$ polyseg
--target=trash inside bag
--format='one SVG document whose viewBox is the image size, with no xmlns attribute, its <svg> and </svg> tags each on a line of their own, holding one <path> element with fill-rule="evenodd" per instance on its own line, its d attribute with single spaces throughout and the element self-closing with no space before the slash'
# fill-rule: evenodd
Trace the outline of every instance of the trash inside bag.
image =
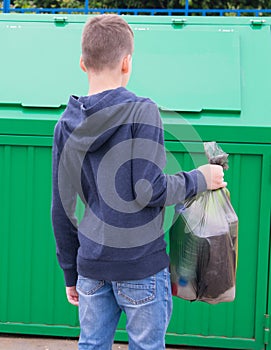
<svg viewBox="0 0 271 350">
<path fill-rule="evenodd" d="M 233 301 L 235 297 L 235 288 L 237 257 L 238 218 L 231 204 L 230 199 L 229 192 L 225 187 L 214 191 L 207 191 L 177 205 L 175 209 L 175 216 L 173 224 L 170 231 L 170 262 L 172 291 L 174 295 L 190 301 L 198 300 L 213 304 L 221 302 L 226 302 Z M 214 141 L 210 143 L 205 143 L 205 151 L 210 163 L 215 164 L 220 164 L 225 169 L 228 167 L 227 154 L 222 151 Z"/>
</svg>

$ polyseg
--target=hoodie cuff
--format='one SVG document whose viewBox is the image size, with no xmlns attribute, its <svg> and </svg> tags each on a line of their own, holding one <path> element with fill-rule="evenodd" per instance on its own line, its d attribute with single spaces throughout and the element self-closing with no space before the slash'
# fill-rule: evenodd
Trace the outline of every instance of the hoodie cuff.
<svg viewBox="0 0 271 350">
<path fill-rule="evenodd" d="M 66 286 L 69 287 L 76 286 L 78 275 L 77 271 L 73 269 L 67 269 L 69 270 L 64 270 L 64 275 Z"/>
</svg>

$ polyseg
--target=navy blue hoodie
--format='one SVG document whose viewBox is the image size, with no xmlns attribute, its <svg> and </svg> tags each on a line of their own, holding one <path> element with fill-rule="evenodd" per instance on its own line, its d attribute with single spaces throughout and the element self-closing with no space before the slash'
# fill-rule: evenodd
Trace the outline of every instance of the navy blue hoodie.
<svg viewBox="0 0 271 350">
<path fill-rule="evenodd" d="M 163 223 L 165 206 L 175 204 L 206 190 L 206 183 L 202 173 L 197 170 L 169 175 L 162 173 L 166 160 L 164 147 L 163 128 L 157 105 L 149 99 L 139 97 L 121 87 L 94 95 L 79 97 L 71 96 L 67 107 L 55 128 L 53 150 L 53 186 L 52 219 L 57 248 L 57 257 L 65 276 L 66 286 L 75 286 L 78 274 L 94 279 L 115 281 L 141 279 L 158 272 L 170 264 L 166 252 L 166 243 L 164 239 Z M 84 215 L 79 225 L 74 213 L 78 196 L 85 205 Z"/>
</svg>

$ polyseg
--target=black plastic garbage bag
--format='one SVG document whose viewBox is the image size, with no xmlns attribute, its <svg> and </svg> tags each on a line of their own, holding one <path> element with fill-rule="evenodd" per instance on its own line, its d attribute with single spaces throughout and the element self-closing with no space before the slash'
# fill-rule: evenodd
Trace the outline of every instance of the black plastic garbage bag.
<svg viewBox="0 0 271 350">
<path fill-rule="evenodd" d="M 207 191 L 188 200 L 176 206 L 174 222 L 170 231 L 170 259 L 171 279 L 173 295 L 188 300 L 200 300 L 209 303 L 229 302 L 234 300 L 235 296 L 235 289 L 237 257 L 238 219 L 230 201 L 229 192 L 226 188 L 213 191 Z M 204 143 L 206 154 L 210 163 L 215 164 L 220 164 L 224 169 L 228 168 L 227 158 L 228 154 L 224 153 L 215 142 Z"/>
</svg>

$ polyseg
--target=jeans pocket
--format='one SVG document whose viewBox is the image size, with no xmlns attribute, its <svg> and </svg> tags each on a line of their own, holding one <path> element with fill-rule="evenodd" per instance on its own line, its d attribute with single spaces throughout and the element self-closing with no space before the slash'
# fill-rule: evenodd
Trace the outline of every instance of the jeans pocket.
<svg viewBox="0 0 271 350">
<path fill-rule="evenodd" d="M 156 294 L 156 276 L 154 275 L 147 278 L 140 280 L 125 281 L 121 282 L 117 282 L 117 289 L 118 295 L 122 297 L 131 304 L 136 305 L 145 304 L 151 301 L 155 298 Z"/>
<path fill-rule="evenodd" d="M 101 280 L 102 281 L 87 278 L 79 275 L 78 278 L 76 288 L 78 292 L 80 292 L 85 295 L 92 295 L 104 286 L 105 282 Z"/>
</svg>

